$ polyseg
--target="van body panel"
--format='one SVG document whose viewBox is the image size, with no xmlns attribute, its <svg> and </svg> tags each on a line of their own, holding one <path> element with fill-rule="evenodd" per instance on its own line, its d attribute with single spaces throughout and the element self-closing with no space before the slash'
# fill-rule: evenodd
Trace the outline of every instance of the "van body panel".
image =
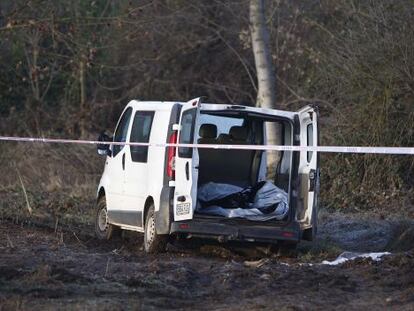
<svg viewBox="0 0 414 311">
<path fill-rule="evenodd" d="M 301 151 L 298 169 L 299 181 L 299 198 L 300 206 L 297 211 L 297 221 L 301 223 L 302 230 L 312 227 L 312 213 L 317 194 L 316 188 L 316 184 L 318 181 L 318 154 L 314 151 Z M 314 108 L 309 106 L 307 106 L 298 111 L 298 115 L 300 124 L 300 145 L 305 147 L 307 146 L 314 147 L 318 146 L 318 115 Z"/>
<path fill-rule="evenodd" d="M 142 211 L 135 210 L 121 209 L 111 209 L 113 210 L 108 210 L 108 216 L 110 220 L 110 223 L 118 225 L 125 225 L 130 227 L 141 228 L 142 228 L 143 224 L 142 223 Z"/>
<path fill-rule="evenodd" d="M 167 147 L 164 153 L 164 160 L 161 166 L 163 169 L 163 184 L 160 195 L 159 200 L 158 206 L 155 206 L 155 212 L 156 222 L 155 220 L 156 230 L 157 234 L 169 234 L 170 230 L 170 226 L 173 219 L 173 209 L 174 187 L 170 186 L 170 182 L 173 183 L 175 182 L 173 176 L 169 176 L 167 172 L 167 167 L 169 164 L 168 152 Z M 174 125 L 179 123 L 179 121 L 181 110 L 181 103 L 175 103 L 171 108 L 168 124 L 167 134 L 164 141 L 165 143 L 169 143 L 170 137 L 176 132 L 173 128 Z"/>
<path fill-rule="evenodd" d="M 107 207 L 109 220 L 112 218 L 112 211 L 124 209 L 124 174 L 123 163 L 125 160 L 125 152 L 126 146 L 117 146 L 111 145 L 110 149 L 113 156 L 107 156 L 105 164 L 105 179 L 103 180 L 105 183 L 104 187 L 106 192 L 107 200 Z M 131 107 L 127 106 L 124 110 L 116 127 L 114 136 L 121 132 L 125 133 L 126 129 L 127 133 L 123 135 L 123 140 L 127 141 L 130 130 L 132 113 L 133 109 Z M 127 114 L 129 115 L 129 119 L 127 123 L 123 121 Z M 124 124 L 125 131 L 120 128 Z"/>
<path fill-rule="evenodd" d="M 179 233 L 185 233 L 191 236 L 197 237 L 217 239 L 222 242 L 229 241 L 262 242 L 273 243 L 277 243 L 282 240 L 297 243 L 300 239 L 300 228 L 298 222 L 291 222 L 287 224 L 281 225 L 276 224 L 272 226 L 261 225 L 260 223 L 250 224 L 240 224 L 216 220 L 217 221 L 212 221 L 201 219 L 193 219 L 193 220 L 181 222 L 172 222 L 170 234 Z"/>
<path fill-rule="evenodd" d="M 144 206 L 147 199 L 151 197 L 154 202 L 155 209 L 159 210 L 161 193 L 163 187 L 164 169 L 164 160 L 165 148 L 152 146 L 148 147 L 148 156 L 146 162 L 142 162 L 132 161 L 131 146 L 127 145 L 122 147 L 121 151 L 114 156 L 107 156 L 104 171 L 98 189 L 105 188 L 109 222 L 118 225 L 126 225 L 135 230 L 140 230 L 144 225 Z M 174 102 L 141 102 L 133 100 L 125 107 L 120 119 L 128 109 L 132 110 L 128 128 L 128 133 L 125 141 L 131 142 L 131 132 L 133 125 L 135 116 L 137 112 L 154 112 L 149 142 L 159 143 L 161 138 L 166 136 L 171 110 L 176 103 Z M 111 145 L 110 149 L 112 153 L 115 145 Z M 116 128 L 115 134 L 119 125 L 119 121 Z M 134 147 L 138 149 L 146 147 Z"/>
<path fill-rule="evenodd" d="M 294 116 L 297 113 L 293 112 L 273 109 L 261 108 L 245 106 L 229 105 L 218 104 L 214 104 L 202 103 L 201 106 L 201 110 L 206 111 L 237 111 L 250 112 L 264 115 L 280 117 L 281 118 L 285 118 L 293 120 Z"/>
<path fill-rule="evenodd" d="M 175 172 L 176 178 L 175 182 L 174 203 L 174 219 L 175 221 L 192 219 L 196 207 L 197 197 L 198 164 L 198 152 L 197 148 L 185 147 L 177 147 L 175 163 Z M 200 98 L 196 98 L 182 105 L 180 117 L 180 128 L 178 132 L 178 142 L 183 143 L 194 144 L 196 135 L 194 133 L 197 126 L 197 121 L 200 108 Z"/>
<path fill-rule="evenodd" d="M 147 178 L 143 182 L 147 183 L 148 191 L 147 198 L 149 194 L 153 198 L 155 211 L 159 210 L 159 200 L 161 193 L 163 184 L 165 165 L 164 166 L 166 148 L 155 146 L 148 146 L 148 160 L 147 164 L 148 173 Z M 156 116 L 151 131 L 150 142 L 153 143 L 166 142 L 166 134 L 168 131 L 171 109 L 164 111 L 156 111 Z"/>
<path fill-rule="evenodd" d="M 139 221 L 134 224 L 132 223 L 127 224 L 142 227 L 143 223 L 142 218 L 143 210 L 145 202 L 149 194 L 151 194 L 150 185 L 147 181 L 149 178 L 150 171 L 148 163 L 148 160 L 151 156 L 151 147 L 141 147 L 127 145 L 125 149 L 124 192 L 124 200 L 123 209 L 130 214 L 135 212 L 139 214 Z M 159 112 L 155 112 L 153 108 L 151 110 L 146 107 L 141 107 L 138 109 L 134 108 L 131 129 L 133 132 L 140 120 L 141 113 L 147 113 L 147 116 L 152 119 L 150 127 L 160 119 Z M 134 159 L 135 151 L 143 150 L 147 150 L 147 160 L 139 159 Z M 134 135 L 130 132 L 128 142 L 138 142 L 131 139 Z M 155 133 L 151 130 L 151 136 Z"/>
<path fill-rule="evenodd" d="M 174 192 L 174 188 L 167 185 L 162 188 L 159 200 L 159 209 L 155 211 L 156 222 L 155 222 L 157 234 L 170 234 L 170 227 L 172 220 L 173 215 L 172 212 Z"/>
</svg>

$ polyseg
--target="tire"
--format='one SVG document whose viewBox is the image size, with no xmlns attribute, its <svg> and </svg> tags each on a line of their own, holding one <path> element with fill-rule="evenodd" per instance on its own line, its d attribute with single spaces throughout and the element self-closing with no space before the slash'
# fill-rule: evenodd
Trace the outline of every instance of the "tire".
<svg viewBox="0 0 414 311">
<path fill-rule="evenodd" d="M 155 206 L 151 205 L 148 210 L 146 216 L 145 222 L 144 239 L 144 246 L 145 252 L 154 254 L 164 252 L 168 241 L 168 235 L 161 235 L 157 234 L 155 224 L 155 212 L 154 207 Z"/>
<path fill-rule="evenodd" d="M 107 213 L 106 200 L 104 195 L 103 197 L 99 198 L 97 204 L 96 203 L 95 224 L 95 234 L 98 239 L 103 240 L 108 240 L 112 238 L 116 232 L 120 231 L 121 230 L 117 227 L 108 223 L 107 218 Z"/>
</svg>

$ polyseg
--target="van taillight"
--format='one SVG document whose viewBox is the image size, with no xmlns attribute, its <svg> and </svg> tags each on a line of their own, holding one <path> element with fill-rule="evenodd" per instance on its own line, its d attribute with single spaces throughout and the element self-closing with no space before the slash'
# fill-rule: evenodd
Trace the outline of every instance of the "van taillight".
<svg viewBox="0 0 414 311">
<path fill-rule="evenodd" d="M 167 152 L 168 155 L 167 160 L 167 174 L 170 178 L 174 179 L 175 177 L 175 165 L 176 147 L 174 146 L 169 146 Z M 169 144 L 176 144 L 177 142 L 177 132 L 173 132 L 170 137 L 169 140 Z"/>
<path fill-rule="evenodd" d="M 284 232 L 283 231 L 282 236 L 288 238 L 292 238 L 296 235 L 294 233 L 290 232 Z"/>
</svg>

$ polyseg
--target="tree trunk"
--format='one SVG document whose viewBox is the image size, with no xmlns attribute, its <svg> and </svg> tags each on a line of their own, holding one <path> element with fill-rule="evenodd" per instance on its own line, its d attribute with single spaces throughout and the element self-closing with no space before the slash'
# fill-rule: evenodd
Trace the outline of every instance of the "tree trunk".
<svg viewBox="0 0 414 311">
<path fill-rule="evenodd" d="M 79 73 L 80 95 L 80 134 L 82 138 L 86 138 L 86 113 L 87 115 L 86 102 L 85 81 L 85 64 L 83 58 L 83 56 L 81 56 L 81 60 L 79 66 Z"/>
<path fill-rule="evenodd" d="M 87 137 L 86 124 L 87 115 L 86 92 L 86 67 L 85 69 L 86 61 L 86 55 L 85 57 L 86 52 L 85 48 L 80 47 L 78 51 L 79 63 L 79 87 L 80 95 L 79 93 L 80 98 L 79 113 L 79 124 L 80 136 L 83 140 Z M 75 15 L 76 19 L 76 28 L 78 28 L 76 32 L 76 36 L 80 43 L 82 41 L 81 39 L 83 35 L 79 30 L 81 24 L 80 19 L 80 7 L 81 2 L 82 1 L 78 0 L 73 2 Z"/>
<path fill-rule="evenodd" d="M 250 29 L 258 83 L 258 89 L 256 106 L 264 108 L 276 109 L 276 86 L 275 75 L 270 50 L 269 33 L 267 28 L 264 10 L 264 0 L 250 0 Z M 275 122 L 267 122 L 266 127 L 267 145 L 281 145 L 281 131 L 279 125 Z M 276 171 L 277 164 L 280 157 L 280 152 L 272 151 L 267 151 L 267 176 L 273 178 Z"/>
</svg>

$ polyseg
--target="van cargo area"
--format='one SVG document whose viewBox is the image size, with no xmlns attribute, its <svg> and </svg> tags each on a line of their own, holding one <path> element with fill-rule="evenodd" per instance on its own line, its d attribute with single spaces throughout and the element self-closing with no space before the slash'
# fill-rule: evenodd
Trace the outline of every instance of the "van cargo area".
<svg viewBox="0 0 414 311">
<path fill-rule="evenodd" d="M 266 172 L 266 151 L 258 150 L 216 149 L 198 148 L 199 159 L 197 207 L 195 211 L 195 217 L 206 219 L 205 214 L 223 217 L 229 217 L 237 219 L 246 218 L 255 221 L 265 221 L 286 220 L 289 203 L 291 160 L 291 152 L 280 152 L 277 166 L 273 172 Z M 283 139 L 282 143 L 286 145 L 292 145 L 292 124 L 286 120 L 270 119 L 266 117 L 249 113 L 225 111 L 227 113 L 201 113 L 197 142 L 201 144 L 240 145 L 263 145 L 265 138 L 265 130 L 266 122 L 275 122 L 281 131 Z M 268 200 L 262 200 L 265 195 L 264 187 L 268 187 L 267 198 L 271 198 L 270 195 L 283 197 L 280 203 L 286 205 L 286 212 L 280 217 L 271 217 Z M 206 193 L 212 199 L 206 202 Z M 255 211 L 248 211 L 249 207 Z M 267 208 L 264 212 L 262 208 Z M 265 184 L 266 180 L 270 181 Z"/>
<path fill-rule="evenodd" d="M 199 163 L 198 167 L 197 206 L 191 221 L 172 224 L 171 232 L 182 233 L 192 232 L 188 236 L 215 238 L 221 241 L 238 240 L 243 241 L 275 243 L 276 238 L 294 242 L 300 241 L 300 230 L 298 222 L 290 221 L 294 216 L 294 210 L 290 208 L 292 157 L 292 151 L 278 152 L 278 161 L 272 173 L 266 170 L 267 162 L 267 152 L 262 150 L 217 149 L 209 148 L 198 148 Z M 282 118 L 241 111 L 201 111 L 200 115 L 199 127 L 196 140 L 198 144 L 239 145 L 263 145 L 266 141 L 265 129 L 268 122 L 276 123 L 280 128 L 283 145 L 293 145 L 293 125 L 291 120 Z M 211 207 L 203 207 L 200 198 L 203 188 L 209 185 L 217 186 L 223 193 L 223 187 L 241 189 L 241 193 L 265 181 L 270 182 L 279 188 L 286 196 L 287 213 L 283 218 L 257 219 L 246 217 L 228 217 L 218 214 L 206 212 Z M 233 206 L 233 210 L 241 210 L 242 206 Z M 230 195 L 230 201 L 235 198 Z"/>
</svg>

